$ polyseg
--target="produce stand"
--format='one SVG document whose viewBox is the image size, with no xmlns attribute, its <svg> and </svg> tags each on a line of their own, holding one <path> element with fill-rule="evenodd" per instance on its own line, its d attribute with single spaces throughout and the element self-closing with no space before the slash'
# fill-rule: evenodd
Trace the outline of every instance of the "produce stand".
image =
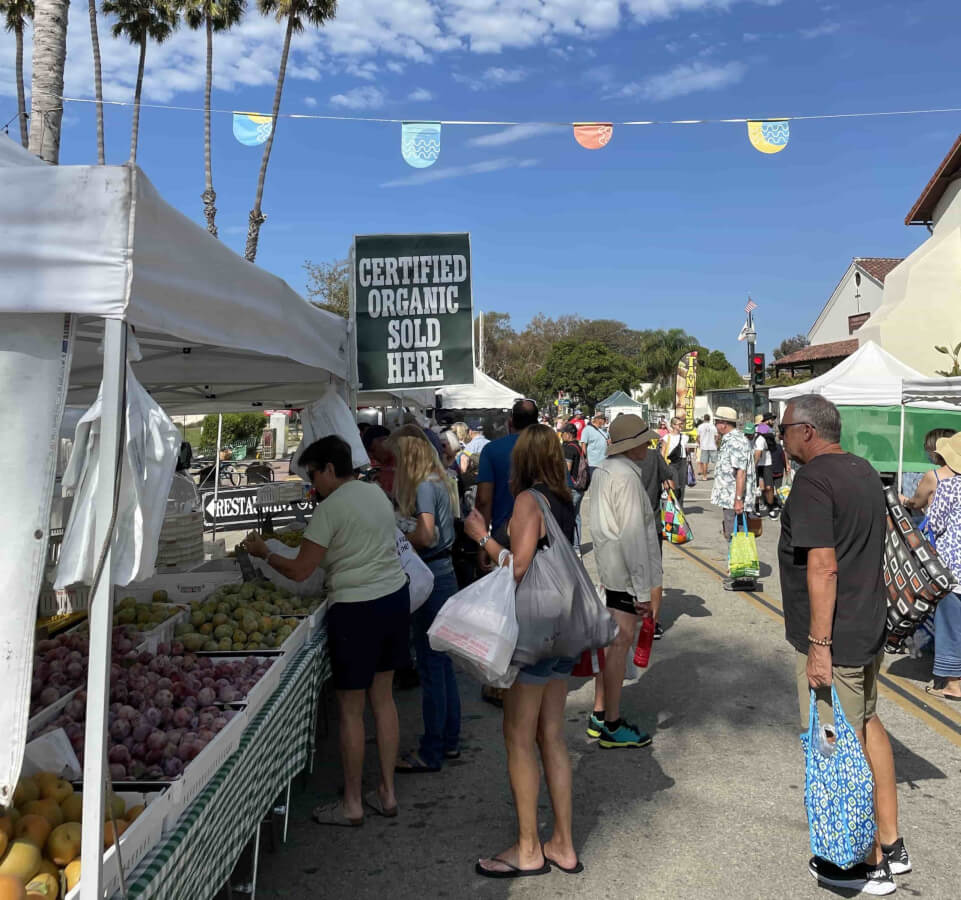
<svg viewBox="0 0 961 900">
<path fill-rule="evenodd" d="M 0 560 L 0 618 L 11 649 L 0 661 L 0 734 L 0 800 L 8 803 L 21 768 L 26 737 L 37 602 L 46 566 L 56 454 L 43 451 L 56 446 L 66 403 L 86 408 L 101 397 L 97 487 L 89 508 L 95 513 L 94 543 L 103 575 L 90 593 L 84 784 L 104 784 L 111 647 L 113 539 L 127 403 L 127 367 L 168 415 L 305 406 L 333 385 L 346 395 L 347 329 L 345 320 L 311 306 L 276 277 L 248 263 L 166 203 L 136 166 L 47 167 L 0 135 L 0 184 L 5 198 L 5 238 L 0 247 L 7 288 L 0 297 L 0 378 L 8 386 L 0 405 L 10 436 L 0 449 L 9 484 L 7 513 L 0 515 L 0 538 L 8 552 Z M 105 793 L 93 787 L 83 792 L 82 899 L 100 900 L 105 882 L 101 850 Z M 259 745 L 272 727 L 278 745 L 288 749 L 288 724 L 270 699 L 255 719 Z M 159 897 L 202 896 L 171 891 L 165 886 Z M 207 872 L 217 855 L 209 852 L 200 869 Z M 245 783 L 244 792 L 261 786 Z"/>
<path fill-rule="evenodd" d="M 146 856 L 127 880 L 127 898 L 142 900 L 212 896 L 229 877 L 242 850 L 259 831 L 260 824 L 279 796 L 287 791 L 291 780 L 311 763 L 314 748 L 315 718 L 322 685 L 329 676 L 329 660 L 326 648 L 326 630 L 322 627 L 289 664 L 276 691 L 247 725 L 236 749 L 179 819 L 173 830 Z"/>
</svg>

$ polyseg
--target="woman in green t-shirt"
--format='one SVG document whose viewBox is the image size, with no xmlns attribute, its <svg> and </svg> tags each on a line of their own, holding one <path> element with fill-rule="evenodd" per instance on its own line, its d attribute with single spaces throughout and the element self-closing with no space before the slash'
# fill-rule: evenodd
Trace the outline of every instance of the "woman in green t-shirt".
<svg viewBox="0 0 961 900">
<path fill-rule="evenodd" d="M 319 825 L 362 825 L 365 803 L 375 812 L 390 818 L 398 813 L 393 779 L 399 741 L 398 716 L 392 693 L 393 671 L 407 665 L 410 603 L 407 579 L 398 558 L 393 507 L 379 486 L 358 481 L 354 476 L 351 447 L 338 436 L 327 436 L 309 446 L 298 458 L 322 502 L 316 507 L 297 557 L 292 559 L 271 553 L 260 535 L 251 532 L 242 544 L 250 554 L 261 558 L 287 578 L 303 582 L 319 567 L 325 568 L 329 609 L 326 622 L 333 680 L 338 701 L 341 752 L 344 775 L 344 799 L 317 807 L 312 815 Z M 369 701 L 375 721 L 381 776 L 379 788 L 362 797 L 365 697 Z"/>
</svg>

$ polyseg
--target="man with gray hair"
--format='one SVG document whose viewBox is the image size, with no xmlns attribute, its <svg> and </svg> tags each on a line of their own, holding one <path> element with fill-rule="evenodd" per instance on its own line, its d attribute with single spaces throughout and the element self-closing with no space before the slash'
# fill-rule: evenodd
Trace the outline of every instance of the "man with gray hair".
<svg viewBox="0 0 961 900">
<path fill-rule="evenodd" d="M 846 870 L 816 856 L 809 861 L 809 871 L 823 884 L 881 896 L 897 889 L 892 874 L 911 872 L 911 862 L 899 832 L 894 761 L 889 738 L 877 714 L 877 686 L 885 639 L 886 607 L 882 568 L 886 513 L 880 477 L 868 462 L 841 449 L 841 418 L 836 406 L 819 395 L 802 395 L 788 405 L 779 428 L 786 452 L 802 466 L 796 475 L 782 517 L 778 552 L 786 637 L 795 650 L 795 671 L 802 726 L 807 731 L 811 691 L 816 695 L 819 720 L 823 725 L 833 721 L 832 684 L 845 716 L 858 735 L 874 776 L 877 829 L 874 846 L 865 860 Z"/>
</svg>

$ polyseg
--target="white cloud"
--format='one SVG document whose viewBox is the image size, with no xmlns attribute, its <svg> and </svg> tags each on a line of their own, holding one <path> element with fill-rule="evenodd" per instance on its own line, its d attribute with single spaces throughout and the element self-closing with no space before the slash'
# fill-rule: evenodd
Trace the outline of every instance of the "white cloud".
<svg viewBox="0 0 961 900">
<path fill-rule="evenodd" d="M 334 95 L 330 99 L 331 105 L 350 110 L 368 110 L 377 109 L 383 106 L 386 100 L 384 93 L 375 86 L 360 86 L 339 94 Z"/>
<path fill-rule="evenodd" d="M 560 130 L 559 126 L 540 124 L 522 124 L 508 127 L 504 129 L 472 138 L 467 141 L 468 146 L 483 147 L 499 147 Z"/>
<path fill-rule="evenodd" d="M 522 168 L 528 168 L 538 165 L 540 159 L 519 159 L 511 157 L 493 159 L 466 165 L 443 168 L 433 168 L 422 170 L 411 175 L 396 179 L 383 183 L 380 187 L 392 187 L 413 186 L 479 174 L 483 174 L 507 169 Z"/>
<path fill-rule="evenodd" d="M 316 98 L 312 96 L 305 96 L 304 101 L 305 105 L 311 108 L 314 108 L 319 104 Z"/>
<path fill-rule="evenodd" d="M 761 34 L 750 32 L 746 32 L 742 35 L 744 43 L 752 43 L 761 40 L 762 36 Z"/>
<path fill-rule="evenodd" d="M 417 88 L 408 94 L 407 99 L 412 102 L 425 102 L 433 100 L 434 96 L 430 91 L 423 88 Z"/>
<path fill-rule="evenodd" d="M 654 101 L 662 101 L 701 91 L 718 90 L 740 82 L 748 69 L 743 63 L 734 61 L 721 65 L 714 66 L 699 62 L 680 65 L 667 72 L 652 76 L 640 82 L 632 82 L 623 86 L 615 96 L 623 98 L 639 97 Z"/>
<path fill-rule="evenodd" d="M 801 37 L 805 39 L 812 39 L 833 34 L 839 31 L 841 27 L 840 23 L 833 21 L 827 21 L 810 28 L 800 30 Z"/>
<path fill-rule="evenodd" d="M 749 4 L 774 4 L 777 0 L 524 0 L 352 0 L 339 4 L 337 16 L 320 29 L 309 29 L 293 37 L 288 72 L 289 79 L 316 83 L 329 74 L 349 74 L 366 81 L 374 81 L 384 68 L 399 75 L 412 63 L 427 63 L 443 55 L 467 52 L 491 54 L 540 46 L 573 60 L 593 53 L 587 42 L 608 35 L 631 19 L 641 24 Z M 272 17 L 260 16 L 252 5 L 245 20 L 231 31 L 214 37 L 214 87 L 217 92 L 236 92 L 274 85 L 285 29 Z M 205 40 L 203 32 L 181 28 L 163 45 L 149 44 L 144 89 L 145 102 L 166 103 L 183 94 L 197 94 L 202 89 L 205 69 Z M 129 102 L 133 95 L 138 53 L 127 41 L 112 39 L 107 22 L 101 16 L 100 27 L 105 97 Z M 70 5 L 70 42 L 65 76 L 67 96 L 91 97 L 93 93 L 92 63 L 86 9 L 76 3 Z M 14 35 L 0 31 L 0 96 L 14 95 Z M 488 83 L 496 85 L 518 83 L 509 76 L 522 70 L 495 65 Z M 31 45 L 28 34 L 25 68 L 29 84 Z M 245 105 L 239 97 L 232 105 Z"/>
<path fill-rule="evenodd" d="M 527 79 L 530 74 L 529 70 L 521 68 L 489 67 L 477 76 L 455 73 L 452 77 L 456 82 L 464 84 L 474 91 L 479 91 L 502 86 L 519 83 Z"/>
</svg>

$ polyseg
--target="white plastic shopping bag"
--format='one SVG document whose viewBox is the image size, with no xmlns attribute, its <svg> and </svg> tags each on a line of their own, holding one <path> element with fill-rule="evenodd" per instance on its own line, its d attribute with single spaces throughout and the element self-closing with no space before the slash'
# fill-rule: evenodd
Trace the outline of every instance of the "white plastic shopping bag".
<svg viewBox="0 0 961 900">
<path fill-rule="evenodd" d="M 508 674 L 518 635 L 518 627 L 515 609 L 515 584 L 512 557 L 506 565 L 497 567 L 494 571 L 451 597 L 439 611 L 428 631 L 429 643 L 434 650 L 450 652 L 468 665 L 471 671 L 487 682 L 497 682 L 501 684 Z"/>
<path fill-rule="evenodd" d="M 434 574 L 417 554 L 404 533 L 398 527 L 395 531 L 396 545 L 401 564 L 409 580 L 410 606 L 410 612 L 413 613 L 426 603 L 433 590 L 434 584 Z"/>
</svg>

